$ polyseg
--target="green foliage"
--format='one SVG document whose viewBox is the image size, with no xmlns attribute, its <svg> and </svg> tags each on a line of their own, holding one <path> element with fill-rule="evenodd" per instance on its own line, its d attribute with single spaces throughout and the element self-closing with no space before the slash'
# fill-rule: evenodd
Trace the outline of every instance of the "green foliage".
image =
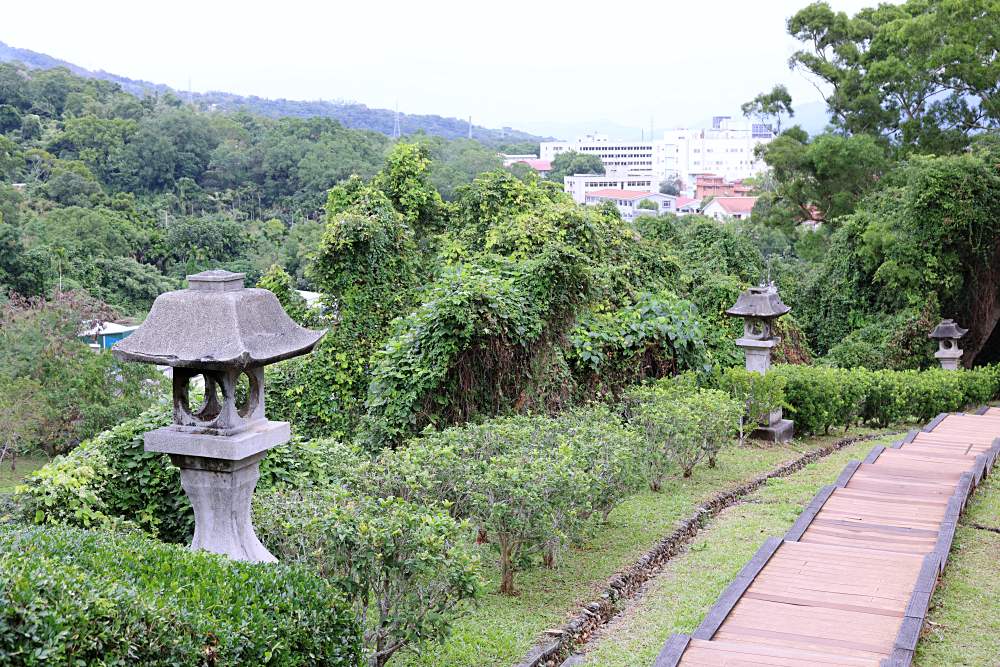
<svg viewBox="0 0 1000 667">
<path fill-rule="evenodd" d="M 870 371 L 864 368 L 840 369 L 817 366 L 802 366 L 780 365 L 771 371 L 785 380 L 785 399 L 789 417 L 795 421 L 797 432 L 806 434 L 828 432 L 832 426 L 848 427 L 861 421 L 881 427 L 912 420 L 927 421 L 940 413 L 958 411 L 970 406 L 977 406 L 996 399 L 1000 392 L 1000 371 L 995 365 L 972 370 L 946 371 L 942 369 L 893 371 L 889 370 Z"/>
<path fill-rule="evenodd" d="M 781 115 L 794 116 L 794 110 L 792 106 L 792 98 L 784 85 L 776 85 L 770 92 L 758 94 L 754 99 L 741 105 L 741 110 L 746 117 L 755 116 L 763 122 L 772 117 L 776 120 L 775 134 L 781 134 Z"/>
<path fill-rule="evenodd" d="M 193 511 L 180 483 L 179 471 L 166 455 L 144 451 L 142 434 L 170 423 L 169 409 L 157 407 L 102 433 L 31 474 L 17 490 L 26 518 L 38 524 L 65 524 L 84 527 L 114 525 L 124 521 L 168 542 L 188 542 L 193 532 Z M 302 488 L 331 479 L 338 480 L 346 477 L 359 460 L 340 444 L 327 440 L 304 441 L 296 437 L 286 444 L 272 449 L 262 463 L 258 489 L 281 488 Z"/>
<path fill-rule="evenodd" d="M 273 264 L 257 283 L 257 287 L 269 290 L 276 296 L 287 314 L 297 323 L 304 326 L 310 326 L 315 318 L 310 312 L 305 300 L 295 289 L 292 277 L 280 266 Z"/>
<path fill-rule="evenodd" d="M 430 182 L 430 161 L 427 149 L 419 144 L 401 142 L 393 146 L 386 159 L 385 165 L 373 181 L 373 186 L 383 192 L 408 223 L 421 233 L 432 230 L 439 221 L 443 203 L 440 195 Z"/>
<path fill-rule="evenodd" d="M 725 392 L 743 408 L 739 421 L 740 445 L 744 442 L 747 432 L 764 423 L 768 415 L 784 405 L 785 401 L 784 389 L 787 378 L 777 373 L 758 373 L 737 367 L 732 367 L 724 370 L 719 376 L 717 381 L 719 389 Z"/>
<path fill-rule="evenodd" d="M 854 213 L 844 218 L 818 271 L 812 276 L 801 300 L 799 315 L 818 352 L 824 353 L 851 333 L 885 317 L 906 313 L 902 320 L 935 319 L 938 303 L 942 314 L 956 318 L 971 330 L 964 343 L 968 359 L 974 359 L 996 323 L 983 304 L 995 301 L 1000 285 L 991 268 L 996 262 L 997 221 L 1000 217 L 1000 169 L 987 141 L 971 153 L 956 156 L 915 157 L 898 169 L 879 192 L 865 201 Z M 919 365 L 923 359 L 911 363 L 890 360 L 886 366 Z M 863 339 L 872 340 L 872 336 L 862 334 Z M 889 319 L 886 325 L 900 324 Z"/>
<path fill-rule="evenodd" d="M 845 136 L 829 133 L 821 134 L 809 141 L 787 132 L 763 147 L 761 151 L 763 158 L 772 170 L 777 185 L 776 192 L 766 195 L 761 206 L 772 207 L 766 219 L 771 224 L 789 226 L 802 221 L 822 221 L 835 227 L 838 217 L 852 212 L 860 199 L 875 188 L 890 167 L 886 149 L 876 138 L 866 135 Z"/>
<path fill-rule="evenodd" d="M 811 3 L 788 20 L 788 32 L 806 46 L 791 58 L 792 66 L 804 69 L 826 85 L 826 100 L 834 124 L 849 134 L 883 136 L 909 150 L 924 152 L 960 151 L 979 130 L 998 127 L 1000 110 L 994 102 L 998 91 L 995 60 L 994 29 L 1000 19 L 1000 11 L 992 0 L 972 0 L 965 2 L 910 0 L 898 5 L 884 4 L 860 10 L 855 16 L 833 11 L 827 2 Z"/>
<path fill-rule="evenodd" d="M 362 655 L 359 626 L 337 587 L 302 569 L 278 564 L 258 565 L 238 562 L 137 536 L 59 528 L 0 528 L 0 663 L 23 665 L 71 664 L 236 666 L 249 664 L 358 666 Z"/>
<path fill-rule="evenodd" d="M 655 379 L 687 370 L 701 370 L 707 362 L 702 320 L 693 304 L 668 292 L 643 296 L 637 304 L 609 312 L 587 313 L 570 333 L 571 347 L 569 361 L 581 385 L 592 395 L 617 394 L 627 385 L 651 378 Z"/>
<path fill-rule="evenodd" d="M 21 431 L 22 440 L 19 447 L 22 453 L 38 448 L 44 449 L 50 456 L 68 451 L 81 441 L 121 421 L 139 414 L 162 395 L 161 377 L 154 369 L 133 364 L 120 364 L 108 353 L 93 353 L 77 336 L 82 321 L 104 321 L 108 312 L 91 300 L 78 294 L 66 293 L 51 301 L 14 299 L 3 306 L 0 312 L 0 394 L 7 396 L 5 403 L 30 401 L 31 410 L 17 410 L 8 414 L 8 419 L 29 420 L 30 424 L 0 424 L 9 433 Z"/>
<path fill-rule="evenodd" d="M 680 385 L 664 385 L 643 387 L 632 391 L 627 398 L 630 405 L 630 422 L 644 434 L 648 450 L 646 463 L 649 467 L 650 488 L 659 491 L 672 463 L 681 469 L 683 477 L 691 477 L 694 468 L 703 458 L 708 457 L 710 465 L 714 467 L 716 454 L 737 429 L 743 407 L 721 391 L 710 389 L 694 389 Z"/>
<path fill-rule="evenodd" d="M 566 151 L 558 154 L 552 162 L 551 169 L 548 176 L 549 181 L 562 184 L 565 176 L 581 174 L 605 174 L 605 168 L 600 157 L 596 155 L 581 153 L 574 151 Z"/>
<path fill-rule="evenodd" d="M 397 497 L 375 498 L 332 487 L 306 492 L 279 492 L 255 498 L 255 522 L 259 535 L 281 562 L 306 562 L 323 576 L 343 586 L 364 629 L 366 663 L 371 667 L 382 667 L 400 650 L 419 650 L 421 643 L 442 640 L 448 633 L 453 620 L 466 608 L 466 601 L 476 599 L 481 585 L 465 528 L 442 509 L 409 503 Z"/>
</svg>

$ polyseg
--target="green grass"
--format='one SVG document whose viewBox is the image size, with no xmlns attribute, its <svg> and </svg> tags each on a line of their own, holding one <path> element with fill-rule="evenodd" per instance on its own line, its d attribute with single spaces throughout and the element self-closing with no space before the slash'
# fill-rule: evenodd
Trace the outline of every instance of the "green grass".
<svg viewBox="0 0 1000 667">
<path fill-rule="evenodd" d="M 945 572 L 934 595 L 922 638 L 918 644 L 915 664 L 919 667 L 935 667 L 939 665 L 1000 665 L 1000 534 L 972 527 L 972 523 L 1000 529 L 1000 466 L 976 491 L 957 530 Z"/>
<path fill-rule="evenodd" d="M 586 664 L 604 667 L 629 667 L 652 664 L 666 639 L 673 633 L 693 631 L 722 591 L 767 538 L 784 534 L 808 502 L 822 486 L 834 482 L 849 459 L 862 459 L 875 443 L 863 442 L 846 448 L 810 465 L 789 477 L 771 480 L 741 503 L 722 512 L 695 540 L 687 551 L 669 563 L 658 577 L 649 583 L 643 595 L 595 636 L 584 649 L 587 654 Z"/>
<path fill-rule="evenodd" d="M 412 666 L 470 666 L 509 665 L 520 660 L 547 629 L 558 628 L 584 603 L 595 598 L 613 573 L 627 566 L 674 529 L 676 522 L 690 515 L 695 508 L 720 490 L 733 487 L 804 453 L 832 443 L 841 435 L 804 440 L 779 446 L 730 448 L 723 452 L 715 469 L 699 466 L 688 481 L 677 477 L 668 482 L 661 493 L 644 492 L 630 498 L 611 513 L 608 526 L 602 527 L 583 547 L 571 549 L 554 571 L 535 566 L 518 574 L 515 583 L 521 594 L 514 598 L 488 593 L 476 609 L 457 623 L 451 636 L 445 643 L 424 647 L 421 655 L 398 656 L 398 664 Z M 494 551 L 484 546 L 482 556 L 487 566 L 487 590 L 496 591 L 499 584 Z M 781 518 L 791 524 L 801 507 L 788 507 L 781 511 Z M 829 467 L 834 479 L 849 456 L 834 454 L 838 463 Z M 745 546 L 751 555 L 765 535 Z M 716 577 L 720 591 L 732 574 Z M 871 443 L 864 443 L 852 449 L 854 453 L 871 449 Z M 749 556 L 739 555 L 736 571 Z M 813 482 L 812 491 L 824 482 Z"/>
<path fill-rule="evenodd" d="M 5 460 L 0 466 L 0 493 L 11 493 L 24 477 L 46 464 L 49 460 L 45 455 L 34 455 L 26 457 L 18 457 L 15 471 L 11 470 L 9 461 Z"/>
</svg>

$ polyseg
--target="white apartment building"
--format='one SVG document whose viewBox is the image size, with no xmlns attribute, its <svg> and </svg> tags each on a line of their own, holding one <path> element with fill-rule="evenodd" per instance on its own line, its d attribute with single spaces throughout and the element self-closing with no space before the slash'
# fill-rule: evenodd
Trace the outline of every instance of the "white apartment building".
<svg viewBox="0 0 1000 667">
<path fill-rule="evenodd" d="M 595 134 L 581 137 L 574 141 L 568 142 L 560 141 L 540 143 L 540 159 L 551 161 L 564 152 L 575 151 L 584 154 L 598 155 L 607 171 L 625 172 L 635 175 L 645 175 L 655 180 L 657 185 L 676 173 L 676 147 L 663 140 L 641 141 L 624 141 L 612 140 L 604 135 Z"/>
<path fill-rule="evenodd" d="M 770 142 L 775 136 L 768 125 L 736 121 L 728 117 L 714 117 L 712 128 L 700 129 L 679 129 L 667 131 L 664 136 L 666 142 L 675 146 L 676 169 L 684 183 L 685 190 L 694 190 L 695 174 L 712 174 L 722 177 L 729 182 L 753 176 L 766 170 L 766 164 L 755 157 L 754 150 L 758 145 Z"/>
<path fill-rule="evenodd" d="M 595 191 L 606 189 L 637 191 L 652 193 L 658 193 L 660 181 L 650 175 L 630 175 L 626 173 L 609 171 L 606 175 L 574 175 L 564 177 L 564 191 L 570 194 L 577 203 L 585 203 L 587 195 Z"/>
<path fill-rule="evenodd" d="M 624 220 L 629 221 L 640 215 L 656 215 L 676 212 L 676 200 L 675 196 L 639 191 L 633 191 L 609 188 L 588 193 L 584 203 L 589 206 L 597 205 L 605 201 L 610 201 L 614 202 Z M 646 208 L 639 206 L 642 201 L 652 202 L 657 208 Z"/>
</svg>

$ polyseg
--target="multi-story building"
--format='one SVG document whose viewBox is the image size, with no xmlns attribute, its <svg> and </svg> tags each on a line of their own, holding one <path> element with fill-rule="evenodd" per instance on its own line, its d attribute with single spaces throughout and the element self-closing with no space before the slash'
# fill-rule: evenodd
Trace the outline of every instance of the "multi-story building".
<svg viewBox="0 0 1000 667">
<path fill-rule="evenodd" d="M 584 203 L 588 205 L 597 205 L 606 201 L 614 202 L 624 220 L 630 221 L 642 214 L 656 215 L 675 212 L 676 208 L 675 203 L 677 199 L 673 196 L 656 193 L 609 188 L 588 193 Z M 651 204 L 642 204 L 647 201 Z"/>
<path fill-rule="evenodd" d="M 730 182 L 725 180 L 722 176 L 718 176 L 713 174 L 695 174 L 695 188 L 694 197 L 698 199 L 703 199 L 707 197 L 720 197 L 725 196 L 730 197 L 734 197 L 750 196 L 752 189 L 750 186 L 746 185 L 740 180 Z"/>
<path fill-rule="evenodd" d="M 769 126 L 763 124 L 740 122 L 727 117 L 714 117 L 712 128 L 700 129 L 678 129 L 665 132 L 665 142 L 675 146 L 675 167 L 684 183 L 686 192 L 693 195 L 697 174 L 713 174 L 729 181 L 740 180 L 763 172 L 767 165 L 755 156 L 754 151 L 758 145 L 770 142 L 775 137 Z"/>
<path fill-rule="evenodd" d="M 626 172 L 609 171 L 606 175 L 574 175 L 564 177 L 564 191 L 570 194 L 577 203 L 585 203 L 587 195 L 598 190 L 611 189 L 637 191 L 652 193 L 658 192 L 660 181 L 650 175 L 630 175 Z"/>
<path fill-rule="evenodd" d="M 663 140 L 636 141 L 623 141 L 611 140 L 606 135 L 586 135 L 571 142 L 558 141 L 554 142 L 541 142 L 540 147 L 540 159 L 553 161 L 562 153 L 573 151 L 600 157 L 607 171 L 627 172 L 628 174 L 648 176 L 655 180 L 657 184 L 676 174 L 676 147 Z"/>
</svg>

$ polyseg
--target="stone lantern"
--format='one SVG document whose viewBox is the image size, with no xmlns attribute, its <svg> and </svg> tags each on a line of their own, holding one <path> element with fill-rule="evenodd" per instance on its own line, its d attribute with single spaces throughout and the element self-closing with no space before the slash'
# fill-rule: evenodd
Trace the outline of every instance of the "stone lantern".
<svg viewBox="0 0 1000 667">
<path fill-rule="evenodd" d="M 181 483 L 192 504 L 196 518 L 192 548 L 228 555 L 234 559 L 259 562 L 276 560 L 256 537 L 251 521 L 250 503 L 259 475 L 259 463 L 269 449 L 290 440 L 290 423 L 270 421 L 265 417 L 263 366 L 309 352 L 326 332 L 307 330 L 291 320 L 271 291 L 243 288 L 244 274 L 215 270 L 188 276 L 188 289 L 164 293 L 156 299 L 146 320 L 135 332 L 112 347 L 117 359 L 171 366 L 173 377 L 173 423 L 144 435 L 145 451 L 166 453 L 181 470 Z M 191 405 L 190 392 L 193 380 L 204 386 L 204 399 L 198 406 Z"/>
<path fill-rule="evenodd" d="M 951 319 L 943 319 L 930 333 L 928 337 L 938 341 L 939 348 L 935 355 L 944 370 L 957 370 L 963 353 L 958 344 L 960 339 L 969 331 L 960 327 Z"/>
<path fill-rule="evenodd" d="M 730 315 L 743 318 L 744 322 L 744 335 L 736 341 L 736 345 L 744 350 L 747 370 L 763 374 L 767 373 L 771 364 L 771 351 L 781 340 L 773 334 L 773 322 L 779 317 L 789 312 L 790 308 L 781 301 L 775 283 L 771 282 L 760 286 L 751 287 L 740 294 L 735 304 L 725 312 Z M 754 431 L 751 437 L 784 443 L 792 438 L 794 429 L 792 420 L 782 419 L 782 411 L 780 407 L 768 415 L 765 424 Z"/>
</svg>

